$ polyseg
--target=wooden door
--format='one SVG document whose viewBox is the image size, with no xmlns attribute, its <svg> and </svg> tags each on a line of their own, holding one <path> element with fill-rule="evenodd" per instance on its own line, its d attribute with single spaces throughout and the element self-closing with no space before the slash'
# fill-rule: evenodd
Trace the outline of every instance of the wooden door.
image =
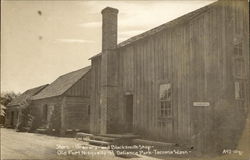
<svg viewBox="0 0 250 160">
<path fill-rule="evenodd" d="M 43 107 L 43 120 L 46 121 L 48 120 L 48 105 L 46 103 Z"/>
<path fill-rule="evenodd" d="M 11 111 L 11 120 L 10 125 L 13 126 L 14 124 L 14 111 Z"/>
<path fill-rule="evenodd" d="M 210 135 L 212 132 L 210 126 L 211 128 L 211 118 L 212 120 L 211 107 L 209 106 L 206 107 L 202 106 L 193 106 L 192 111 L 192 118 L 191 116 L 192 122 L 193 131 L 192 136 L 192 143 L 194 150 L 199 152 L 204 153 L 210 150 L 211 150 L 210 142 L 212 142 L 212 139 L 210 139 L 214 137 Z"/>
<path fill-rule="evenodd" d="M 126 116 L 127 130 L 128 132 L 132 132 L 133 130 L 133 95 L 126 95 L 125 102 L 126 100 Z"/>
</svg>

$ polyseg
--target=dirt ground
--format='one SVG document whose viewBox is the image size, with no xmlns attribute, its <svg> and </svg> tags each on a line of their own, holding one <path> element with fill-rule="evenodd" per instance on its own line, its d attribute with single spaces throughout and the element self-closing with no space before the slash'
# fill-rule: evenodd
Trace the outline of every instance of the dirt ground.
<svg viewBox="0 0 250 160">
<path fill-rule="evenodd" d="M 17 132 L 12 129 L 1 128 L 0 132 L 1 134 L 1 160 L 9 159 L 35 159 L 39 160 L 43 159 L 60 160 L 58 159 L 66 160 L 64 159 L 75 160 L 83 159 L 86 160 L 123 160 L 155 160 L 159 158 L 152 157 L 140 155 L 134 155 L 126 157 L 117 157 L 108 149 L 104 147 L 100 148 L 96 148 L 97 146 L 90 145 L 87 143 L 73 138 L 57 137 L 34 133 L 29 133 Z M 237 151 L 240 151 L 244 154 L 240 155 L 236 153 L 225 154 L 221 156 L 209 158 L 209 157 L 176 158 L 164 157 L 166 158 L 161 157 L 160 159 L 173 160 L 250 160 L 250 153 L 249 155 L 250 147 L 249 139 L 250 129 L 249 120 L 245 129 L 239 144 Z"/>
<path fill-rule="evenodd" d="M 4 159 L 59 159 L 82 159 L 86 160 L 90 159 L 97 160 L 109 160 L 111 159 L 120 160 L 125 158 L 115 157 L 114 154 L 110 150 L 103 148 L 94 148 L 97 146 L 93 146 L 79 140 L 73 138 L 55 137 L 42 134 L 30 133 L 17 132 L 12 129 L 1 128 L 1 160 Z M 129 158 L 130 160 L 139 159 L 154 159 L 154 158 L 139 156 Z"/>
</svg>

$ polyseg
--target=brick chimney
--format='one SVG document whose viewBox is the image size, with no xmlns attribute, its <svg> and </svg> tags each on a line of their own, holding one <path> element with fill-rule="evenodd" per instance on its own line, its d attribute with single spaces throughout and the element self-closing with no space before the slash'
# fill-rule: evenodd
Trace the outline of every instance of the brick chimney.
<svg viewBox="0 0 250 160">
<path fill-rule="evenodd" d="M 101 134 L 114 133 L 114 129 L 116 128 L 117 123 L 117 110 L 118 106 L 117 87 L 118 89 L 117 82 L 117 55 L 116 51 L 117 43 L 117 18 L 118 10 L 110 7 L 106 7 L 106 8 L 102 10 L 102 46 L 101 69 L 101 85 L 100 100 L 101 122 L 101 126 L 100 130 Z"/>
<path fill-rule="evenodd" d="M 102 13 L 102 51 L 109 49 L 115 49 L 117 45 L 117 18 L 118 10 L 114 8 L 108 7 L 107 7 L 103 9 L 101 13 Z"/>
</svg>

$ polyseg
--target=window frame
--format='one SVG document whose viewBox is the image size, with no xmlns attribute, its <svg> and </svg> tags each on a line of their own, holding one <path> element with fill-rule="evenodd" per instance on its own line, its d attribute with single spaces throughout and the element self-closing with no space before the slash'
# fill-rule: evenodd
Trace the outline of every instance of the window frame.
<svg viewBox="0 0 250 160">
<path fill-rule="evenodd" d="M 238 34 L 237 33 L 234 37 L 233 44 L 232 62 L 232 74 L 234 78 L 239 79 L 246 79 L 247 69 L 246 63 L 244 57 L 244 53 L 243 48 L 244 50 L 242 36 Z M 237 61 L 239 61 L 242 63 L 237 63 Z M 239 64 L 241 65 L 238 65 Z"/>
<path fill-rule="evenodd" d="M 173 104 L 172 100 L 173 94 L 173 85 L 172 83 L 168 81 L 164 81 L 164 82 L 159 83 L 158 88 L 158 97 L 159 101 L 158 112 L 158 116 L 157 116 L 159 123 L 162 123 L 162 121 L 172 120 L 173 118 Z M 170 85 L 170 86 L 167 92 L 169 92 L 166 94 L 169 94 L 170 91 L 170 96 L 169 96 L 165 99 L 161 99 L 160 95 L 161 85 Z M 167 107 L 166 104 L 168 101 L 170 106 L 171 107 Z M 165 107 L 162 107 L 162 103 L 165 103 L 164 106 Z"/>
<path fill-rule="evenodd" d="M 239 56 L 233 58 L 233 76 L 238 79 L 245 79 L 246 75 L 246 70 L 245 61 L 242 55 L 242 57 L 237 57 Z M 239 68 L 236 66 L 238 66 L 236 61 L 240 61 L 241 62 L 240 64 L 241 66 L 239 71 Z"/>
<path fill-rule="evenodd" d="M 241 101 L 245 100 L 246 92 L 245 85 L 246 85 L 244 81 L 239 79 L 236 79 L 234 82 L 234 96 L 235 100 L 241 100 Z M 238 82 L 238 90 L 239 90 L 237 95 L 237 90 L 236 85 Z"/>
</svg>

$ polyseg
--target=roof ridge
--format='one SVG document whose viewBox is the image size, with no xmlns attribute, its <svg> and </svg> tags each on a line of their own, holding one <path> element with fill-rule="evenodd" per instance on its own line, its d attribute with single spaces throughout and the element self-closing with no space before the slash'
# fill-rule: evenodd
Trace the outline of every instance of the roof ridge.
<svg viewBox="0 0 250 160">
<path fill-rule="evenodd" d="M 162 24 L 158 26 L 148 30 L 142 33 L 129 38 L 126 40 L 117 44 L 117 48 L 120 48 L 125 46 L 131 43 L 131 42 L 128 42 L 131 40 L 137 38 L 135 37 L 139 37 L 140 38 L 133 41 L 132 42 L 137 41 L 137 40 L 145 38 L 145 37 L 153 34 L 152 32 L 153 32 L 156 33 L 157 33 L 168 27 L 165 26 L 175 23 L 180 24 L 176 22 L 179 21 L 188 17 L 191 16 L 191 18 L 189 19 L 191 19 L 199 15 L 198 13 L 200 13 L 200 12 L 209 8 L 214 5 L 218 2 L 218 0 L 210 4 L 204 6 L 188 13 L 174 19 Z M 150 32 L 152 33 L 148 35 L 145 34 L 150 33 Z M 159 30 L 156 30 L 160 28 L 163 28 Z M 144 36 L 141 35 L 146 35 Z M 141 36 L 143 37 L 140 37 Z M 126 43 L 127 42 L 129 43 Z"/>
<path fill-rule="evenodd" d="M 12 100 L 7 106 L 13 106 L 18 105 L 24 101 L 32 97 L 48 86 L 48 84 L 44 84 L 46 85 L 43 85 L 29 89 L 24 92 L 20 95 Z"/>
<path fill-rule="evenodd" d="M 35 88 L 36 89 L 41 88 L 35 93 L 33 93 L 35 94 L 31 96 L 31 97 L 38 94 L 38 93 L 49 85 L 50 84 L 46 84 L 44 85 L 43 85 L 39 87 Z"/>
<path fill-rule="evenodd" d="M 62 95 L 68 91 L 70 89 L 78 82 L 91 70 L 89 70 L 84 74 L 74 83 L 70 86 L 69 87 L 68 89 L 64 91 L 61 95 Z M 83 68 L 81 69 L 86 69 L 87 67 Z M 90 67 L 92 66 L 87 66 Z"/>
<path fill-rule="evenodd" d="M 83 68 L 78 69 L 74 71 L 69 72 L 65 74 L 59 76 L 59 77 L 57 78 L 62 77 L 69 74 L 74 73 L 81 70 L 89 68 L 91 68 L 91 65 L 90 65 L 88 66 L 87 66 Z M 52 81 L 52 83 L 53 83 L 53 82 Z"/>
<path fill-rule="evenodd" d="M 191 16 L 190 20 L 191 19 L 192 19 L 199 15 L 201 11 L 206 10 L 211 7 L 215 5 L 219 0 L 216 1 L 210 4 L 204 6 L 188 13 L 178 17 L 172 20 L 162 24 L 158 26 L 148 30 L 142 33 L 129 38 L 128 39 L 117 44 L 117 48 L 121 48 L 130 44 L 133 42 L 135 42 L 153 34 L 157 33 L 169 27 L 169 25 L 177 25 L 179 21 L 188 17 Z M 89 58 L 90 59 L 101 56 L 101 52 Z"/>
<path fill-rule="evenodd" d="M 90 71 L 91 67 L 92 66 L 86 66 L 86 67 L 70 72 L 60 76 L 51 83 L 50 83 L 48 87 L 46 87 L 43 91 L 39 92 L 39 94 L 32 96 L 33 101 L 34 100 L 37 100 L 47 98 L 54 97 L 62 95 L 67 91 L 76 83 Z"/>
</svg>

